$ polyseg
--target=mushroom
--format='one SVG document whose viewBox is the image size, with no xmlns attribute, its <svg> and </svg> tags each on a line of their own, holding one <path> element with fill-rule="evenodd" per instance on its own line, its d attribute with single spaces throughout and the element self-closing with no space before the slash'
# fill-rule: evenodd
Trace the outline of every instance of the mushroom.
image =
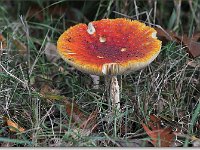
<svg viewBox="0 0 200 150">
<path fill-rule="evenodd" d="M 60 36 L 57 43 L 57 48 L 60 55 L 67 63 L 73 66 L 79 70 L 83 72 L 95 75 L 104 76 L 110 79 L 110 97 L 113 106 L 117 107 L 119 110 L 120 106 L 119 86 L 118 84 L 117 75 L 127 74 L 133 71 L 135 71 L 143 68 L 150 64 L 157 56 L 159 54 L 161 47 L 161 41 L 157 39 L 156 34 L 156 30 L 136 20 L 132 20 L 123 18 L 118 18 L 116 19 L 104 19 L 97 21 L 90 22 L 88 25 L 81 23 L 71 27 Z"/>
</svg>

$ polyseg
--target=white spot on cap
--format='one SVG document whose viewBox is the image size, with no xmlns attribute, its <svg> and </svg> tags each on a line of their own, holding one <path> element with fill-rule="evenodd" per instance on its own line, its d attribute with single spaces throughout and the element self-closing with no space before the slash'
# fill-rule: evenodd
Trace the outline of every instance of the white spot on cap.
<svg viewBox="0 0 200 150">
<path fill-rule="evenodd" d="M 123 52 L 127 50 L 126 48 L 123 48 L 119 51 Z"/>
<path fill-rule="evenodd" d="M 88 26 L 87 32 L 91 35 L 95 33 L 96 30 L 95 29 L 92 23 L 89 23 Z"/>
<path fill-rule="evenodd" d="M 96 56 L 99 58 L 105 58 L 102 56 Z"/>
<path fill-rule="evenodd" d="M 77 53 L 70 52 L 66 54 L 72 55 Z"/>
<path fill-rule="evenodd" d="M 152 43 L 149 42 L 144 43 L 141 45 L 146 46 L 147 46 Z"/>
<path fill-rule="evenodd" d="M 156 36 L 157 32 L 153 32 L 152 34 L 152 38 L 156 38 L 154 39 L 158 38 Z"/>
<path fill-rule="evenodd" d="M 106 42 L 106 38 L 105 37 L 101 37 L 100 35 L 99 41 L 102 43 Z"/>
</svg>

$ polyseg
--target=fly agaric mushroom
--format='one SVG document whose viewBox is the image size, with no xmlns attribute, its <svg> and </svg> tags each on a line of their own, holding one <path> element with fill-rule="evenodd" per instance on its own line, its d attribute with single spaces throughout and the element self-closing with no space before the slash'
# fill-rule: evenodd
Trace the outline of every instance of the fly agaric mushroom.
<svg viewBox="0 0 200 150">
<path fill-rule="evenodd" d="M 60 36 L 57 43 L 57 48 L 60 55 L 67 63 L 73 66 L 79 70 L 90 74 L 102 76 L 108 76 L 111 78 L 110 97 L 113 105 L 117 104 L 118 109 L 120 107 L 119 102 L 119 88 L 117 79 L 117 75 L 127 74 L 131 72 L 131 71 L 135 71 L 143 68 L 152 62 L 156 58 L 160 51 L 161 47 L 161 41 L 157 39 L 156 34 L 156 30 L 152 28 L 145 25 L 145 24 L 135 20 L 134 21 L 127 19 L 121 18 L 116 19 L 104 19 L 97 21 L 90 22 L 88 25 L 84 24 L 78 24 L 72 27 L 71 27 Z"/>
</svg>

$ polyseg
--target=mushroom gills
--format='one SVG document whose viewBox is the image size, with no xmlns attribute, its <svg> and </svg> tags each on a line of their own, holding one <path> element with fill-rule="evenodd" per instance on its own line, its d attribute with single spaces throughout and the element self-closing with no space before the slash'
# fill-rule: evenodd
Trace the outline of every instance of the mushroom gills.
<svg viewBox="0 0 200 150">
<path fill-rule="evenodd" d="M 117 63 L 105 63 L 104 65 L 103 63 L 102 69 L 102 73 L 105 75 L 117 75 L 118 74 L 120 69 L 120 65 Z"/>
</svg>

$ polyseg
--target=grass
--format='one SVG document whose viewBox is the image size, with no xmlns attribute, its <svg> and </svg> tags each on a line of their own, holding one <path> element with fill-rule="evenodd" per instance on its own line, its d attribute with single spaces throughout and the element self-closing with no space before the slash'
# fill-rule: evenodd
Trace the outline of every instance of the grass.
<svg viewBox="0 0 200 150">
<path fill-rule="evenodd" d="M 147 123 L 150 114 L 155 114 L 165 120 L 164 125 L 170 125 L 174 129 L 178 128 L 181 132 L 182 136 L 177 138 L 181 146 L 192 146 L 191 136 L 199 137 L 199 123 L 200 71 L 199 67 L 200 61 L 199 57 L 194 59 L 189 56 L 184 45 L 178 44 L 173 41 L 168 41 L 163 44 L 161 52 L 156 60 L 143 70 L 137 71 L 127 75 L 119 76 L 121 91 L 121 103 L 122 111 L 110 116 L 108 109 L 108 103 L 105 99 L 106 91 L 105 92 L 104 78 L 100 76 L 100 82 L 98 90 L 92 88 L 92 80 L 90 76 L 72 68 L 61 59 L 51 62 L 45 52 L 45 47 L 48 41 L 55 44 L 60 34 L 70 26 L 80 22 L 88 23 L 90 21 L 105 18 L 125 17 L 153 23 L 155 18 L 155 22 L 165 29 L 169 29 L 181 35 L 186 34 L 191 35 L 199 29 L 199 24 L 195 20 L 196 16 L 199 12 L 200 4 L 197 0 L 192 2 L 191 6 L 188 1 L 182 1 L 182 7 L 177 7 L 172 0 L 168 3 L 158 0 L 155 8 L 155 3 L 148 3 L 148 1 L 132 1 L 128 0 L 120 1 L 108 1 L 104 0 L 96 1 L 31 1 L 0 1 L 0 30 L 6 41 L 6 47 L 1 47 L 0 60 L 0 141 L 1 146 L 115 146 L 121 146 L 124 142 L 127 147 L 131 142 L 133 146 L 147 146 L 143 143 L 149 139 L 142 127 L 141 122 Z M 79 111 L 86 116 L 98 109 L 98 115 L 96 120 L 98 125 L 97 130 L 91 133 L 88 129 L 84 129 L 80 128 L 80 124 L 74 125 L 73 116 L 68 114 L 65 110 L 70 108 L 65 101 L 69 101 L 71 105 L 70 111 L 78 114 Z M 5 122 L 4 117 L 7 117 L 27 130 L 23 132 L 11 132 Z M 30 16 L 26 14 L 31 5 L 35 6 Z M 178 15 L 179 23 L 176 22 L 178 10 L 182 15 Z M 64 11 L 57 11 L 64 7 Z M 139 139 L 139 143 L 134 139 Z"/>
</svg>

